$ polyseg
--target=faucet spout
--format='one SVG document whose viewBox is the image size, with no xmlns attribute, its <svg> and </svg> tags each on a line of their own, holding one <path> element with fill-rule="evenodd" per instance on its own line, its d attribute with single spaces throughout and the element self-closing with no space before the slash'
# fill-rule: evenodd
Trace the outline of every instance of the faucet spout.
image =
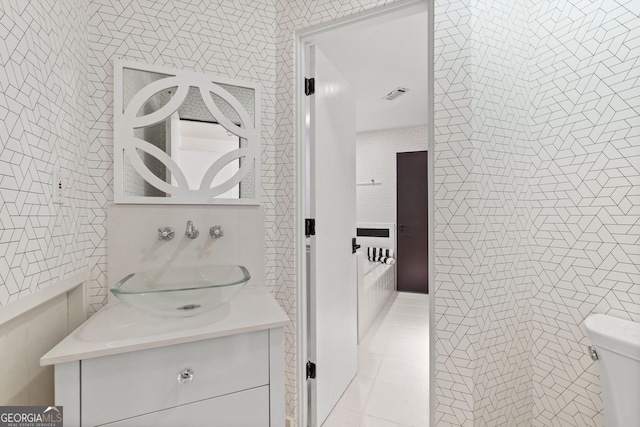
<svg viewBox="0 0 640 427">
<path fill-rule="evenodd" d="M 197 238 L 199 234 L 199 229 L 194 226 L 192 221 L 188 219 L 185 234 L 189 239 L 193 239 Z"/>
</svg>

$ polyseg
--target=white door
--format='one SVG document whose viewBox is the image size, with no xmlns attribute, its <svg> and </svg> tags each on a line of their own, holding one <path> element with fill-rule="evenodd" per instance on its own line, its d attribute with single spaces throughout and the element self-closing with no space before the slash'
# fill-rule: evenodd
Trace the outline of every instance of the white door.
<svg viewBox="0 0 640 427">
<path fill-rule="evenodd" d="M 315 94 L 309 97 L 311 157 L 310 162 L 310 206 L 312 218 L 316 218 L 316 235 L 311 238 L 309 305 L 309 357 L 317 365 L 317 375 L 310 385 L 310 425 L 319 427 L 329 414 L 357 372 L 357 306 L 356 257 L 352 253 L 351 240 L 356 231 L 355 122 L 355 96 L 349 84 L 316 46 L 310 46 L 310 72 L 315 78 Z"/>
</svg>

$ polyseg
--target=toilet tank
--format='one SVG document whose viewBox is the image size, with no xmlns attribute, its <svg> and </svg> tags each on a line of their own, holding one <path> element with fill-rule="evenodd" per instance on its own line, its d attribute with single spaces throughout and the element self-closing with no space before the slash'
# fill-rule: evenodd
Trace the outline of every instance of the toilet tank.
<svg viewBox="0 0 640 427">
<path fill-rule="evenodd" d="M 584 322 L 587 333 L 595 348 L 598 356 L 605 422 L 605 427 L 623 427 L 640 426 L 640 323 L 630 321 L 602 314 L 596 314 L 588 317 Z"/>
</svg>

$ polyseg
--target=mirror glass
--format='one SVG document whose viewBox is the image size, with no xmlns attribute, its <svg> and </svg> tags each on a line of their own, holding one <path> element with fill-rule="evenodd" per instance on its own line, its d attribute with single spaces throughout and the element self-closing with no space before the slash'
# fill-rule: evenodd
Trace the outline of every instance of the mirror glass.
<svg viewBox="0 0 640 427">
<path fill-rule="evenodd" d="M 228 204 L 258 204 L 260 141 L 256 112 L 258 108 L 257 88 L 252 84 L 187 72 L 159 72 L 157 66 L 152 70 L 139 65 L 121 64 L 115 71 L 115 80 L 119 96 L 115 96 L 114 165 L 115 203 Z"/>
</svg>

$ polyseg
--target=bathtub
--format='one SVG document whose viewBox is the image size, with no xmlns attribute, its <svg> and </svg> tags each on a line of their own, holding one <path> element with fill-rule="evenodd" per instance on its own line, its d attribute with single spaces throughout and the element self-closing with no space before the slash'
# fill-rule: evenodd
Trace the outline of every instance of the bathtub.
<svg viewBox="0 0 640 427">
<path fill-rule="evenodd" d="M 389 223 L 358 223 L 358 234 L 357 241 L 361 248 L 357 253 L 357 282 L 358 342 L 360 343 L 381 311 L 390 300 L 395 291 L 396 283 L 395 265 L 390 265 L 369 261 L 366 253 L 367 247 L 380 247 L 392 249 L 395 247 L 395 224 Z M 382 230 L 386 230 L 386 233 L 378 233 Z"/>
</svg>

